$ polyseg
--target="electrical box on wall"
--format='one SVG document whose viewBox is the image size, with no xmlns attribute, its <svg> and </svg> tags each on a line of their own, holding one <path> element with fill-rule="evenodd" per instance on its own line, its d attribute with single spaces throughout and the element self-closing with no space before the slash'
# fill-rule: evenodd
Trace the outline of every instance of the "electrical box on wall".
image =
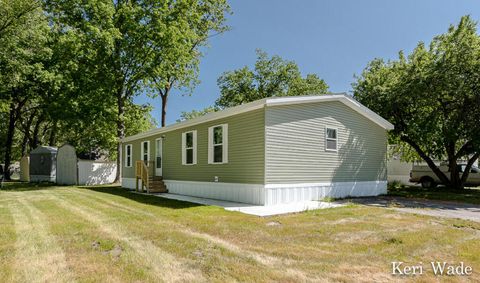
<svg viewBox="0 0 480 283">
<path fill-rule="evenodd" d="M 218 176 L 214 176 L 214 182 L 218 182 L 219 181 L 219 177 Z"/>
</svg>

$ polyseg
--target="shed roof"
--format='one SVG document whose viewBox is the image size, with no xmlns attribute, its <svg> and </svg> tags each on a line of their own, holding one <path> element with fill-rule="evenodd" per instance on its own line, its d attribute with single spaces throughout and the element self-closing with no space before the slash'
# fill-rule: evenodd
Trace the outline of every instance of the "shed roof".
<svg viewBox="0 0 480 283">
<path fill-rule="evenodd" d="M 44 154 L 48 153 L 52 154 L 56 154 L 58 150 L 57 147 L 45 146 L 38 146 L 38 147 L 31 151 L 30 154 Z"/>
<path fill-rule="evenodd" d="M 173 124 L 168 126 L 147 131 L 122 139 L 122 142 L 126 142 L 141 138 L 143 138 L 158 134 L 163 133 L 182 128 L 239 114 L 251 111 L 265 107 L 271 107 L 283 105 L 290 105 L 306 103 L 326 102 L 337 101 L 342 103 L 359 113 L 378 125 L 387 130 L 391 130 L 395 127 L 389 122 L 356 100 L 351 96 L 344 93 L 338 93 L 336 94 L 330 94 L 310 96 L 298 96 L 276 97 L 266 98 L 255 101 L 212 113 L 207 114 L 203 116 L 189 120 Z"/>
</svg>

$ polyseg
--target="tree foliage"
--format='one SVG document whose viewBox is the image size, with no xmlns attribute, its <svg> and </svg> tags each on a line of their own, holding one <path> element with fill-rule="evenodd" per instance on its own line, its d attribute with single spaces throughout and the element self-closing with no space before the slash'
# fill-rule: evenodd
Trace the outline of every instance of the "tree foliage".
<svg viewBox="0 0 480 283">
<path fill-rule="evenodd" d="M 52 4 L 47 2 L 32 0 L 4 0 L 0 6 L 0 123 L 5 126 L 0 129 L 0 152 L 6 166 L 40 144 L 47 144 L 55 146 L 68 142 L 76 146 L 79 153 L 85 156 L 96 157 L 100 154 L 108 158 L 116 158 L 117 130 L 112 126 L 117 120 L 116 98 L 106 94 L 110 92 L 109 85 L 104 84 L 105 74 L 102 67 L 103 61 L 98 61 L 98 50 L 90 48 L 80 33 L 65 24 L 53 20 L 67 15 L 44 10 L 43 4 Z M 129 100 L 125 100 L 125 116 L 126 132 L 135 132 L 151 128 L 150 108 L 135 105 Z M 9 177 L 6 169 L 6 177 Z"/>
<path fill-rule="evenodd" d="M 199 117 L 206 115 L 206 114 L 215 112 L 219 110 L 218 108 L 213 106 L 208 106 L 210 107 L 205 107 L 204 109 L 198 110 L 193 110 L 189 112 L 185 111 L 182 111 L 180 119 L 177 120 L 177 122 L 180 122 L 193 119 Z"/>
<path fill-rule="evenodd" d="M 320 95 L 328 92 L 328 87 L 324 80 L 319 78 L 316 74 L 309 74 L 305 77 L 302 76 L 298 66 L 295 62 L 285 60 L 278 56 L 269 57 L 267 53 L 257 49 L 257 59 L 253 70 L 247 67 L 242 68 L 224 73 L 218 78 L 217 83 L 220 89 L 220 96 L 216 102 L 216 106 L 220 108 L 230 107 L 246 103 L 268 97 L 287 96 L 310 95 Z"/>
<path fill-rule="evenodd" d="M 116 108 L 117 116 L 116 121 L 117 137 L 118 141 L 126 136 L 126 106 L 137 95 L 153 89 L 161 96 L 163 106 L 162 125 L 165 125 L 165 109 L 169 92 L 174 87 L 189 87 L 196 77 L 200 53 L 197 49 L 204 45 L 210 31 L 223 30 L 224 13 L 228 7 L 225 0 L 207 0 L 203 1 L 193 0 L 164 1 L 150 0 L 131 1 L 127 0 L 88 0 L 82 1 L 66 0 L 44 0 L 52 23 L 59 32 L 72 38 L 79 47 L 76 53 L 80 56 L 81 64 L 88 67 L 89 74 L 96 78 L 90 83 L 104 95 L 100 97 L 109 101 L 113 98 Z M 117 181 L 121 175 L 121 146 L 119 141 L 117 147 Z"/>
<path fill-rule="evenodd" d="M 369 63 L 361 75 L 353 85 L 355 98 L 394 124 L 395 128 L 391 133 L 392 139 L 408 144 L 430 167 L 443 182 L 455 188 L 462 188 L 472 165 L 479 156 L 480 150 L 480 125 L 478 115 L 480 108 L 480 39 L 477 33 L 476 24 L 466 15 L 457 26 L 451 26 L 447 32 L 434 38 L 428 48 L 420 42 L 410 55 L 406 56 L 401 52 L 398 60 L 386 62 L 380 59 L 376 59 Z M 434 164 L 433 159 L 445 160 L 449 165 L 450 179 Z M 467 168 L 463 174 L 459 174 L 457 163 L 462 159 L 467 161 Z"/>
</svg>

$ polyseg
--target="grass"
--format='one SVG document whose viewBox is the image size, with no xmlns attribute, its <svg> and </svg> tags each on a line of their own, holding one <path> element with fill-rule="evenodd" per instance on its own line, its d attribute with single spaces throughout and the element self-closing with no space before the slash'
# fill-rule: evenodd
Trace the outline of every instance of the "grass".
<svg viewBox="0 0 480 283">
<path fill-rule="evenodd" d="M 423 188 L 419 186 L 410 186 L 402 185 L 398 183 L 389 183 L 388 190 L 388 195 L 393 196 L 397 196 L 411 198 L 431 199 L 434 200 L 451 201 L 467 203 L 474 204 L 480 204 L 480 187 L 472 188 L 467 188 L 459 191 L 443 186 L 439 186 L 435 188 Z"/>
<path fill-rule="evenodd" d="M 103 187 L 85 188 L 79 187 L 29 186 L 22 184 L 6 184 L 5 189 L 0 191 L 0 282 L 43 282 L 150 282 L 193 281 L 197 282 L 264 281 L 294 282 L 317 281 L 395 281 L 400 278 L 390 276 L 392 261 L 402 261 L 413 264 L 438 260 L 456 263 L 462 261 L 473 267 L 474 273 L 469 279 L 480 281 L 480 223 L 407 214 L 381 208 L 353 205 L 337 208 L 264 218 L 226 211 L 219 207 L 205 206 L 131 193 L 117 187 Z M 416 279 L 428 282 L 438 281 L 425 264 L 426 274 Z M 466 279 L 450 277 L 444 279 L 454 281 Z M 281 225 L 266 225 L 272 221 L 278 221 Z"/>
</svg>

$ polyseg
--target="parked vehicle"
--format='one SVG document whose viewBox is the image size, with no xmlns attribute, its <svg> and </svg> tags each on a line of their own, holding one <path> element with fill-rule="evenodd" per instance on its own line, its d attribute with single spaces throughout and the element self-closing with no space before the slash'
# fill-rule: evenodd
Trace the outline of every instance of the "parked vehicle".
<svg viewBox="0 0 480 283">
<path fill-rule="evenodd" d="M 428 165 L 414 165 L 410 173 L 410 182 L 416 183 L 420 183 L 423 188 L 433 188 L 442 183 L 442 182 L 437 176 L 430 168 Z M 480 186 L 480 169 L 477 167 L 472 167 L 470 171 L 469 175 L 465 184 L 467 186 Z M 450 180 L 450 174 L 448 166 L 442 164 L 439 168 Z M 462 175 L 466 167 L 465 164 L 458 164 L 458 171 Z"/>
</svg>

